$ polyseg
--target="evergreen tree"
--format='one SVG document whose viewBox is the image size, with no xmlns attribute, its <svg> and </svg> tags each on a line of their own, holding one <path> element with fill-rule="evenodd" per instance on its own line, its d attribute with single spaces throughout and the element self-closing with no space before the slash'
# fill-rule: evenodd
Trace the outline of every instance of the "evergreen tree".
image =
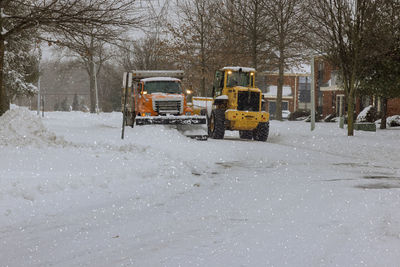
<svg viewBox="0 0 400 267">
<path fill-rule="evenodd" d="M 60 103 L 57 101 L 54 105 L 54 111 L 59 111 L 60 109 Z"/>
<path fill-rule="evenodd" d="M 391 1 L 382 1 L 379 11 L 381 15 L 376 22 L 378 26 L 376 31 L 371 31 L 368 44 L 372 52 L 364 60 L 363 64 L 366 68 L 364 74 L 364 78 L 360 81 L 361 94 L 368 95 L 373 95 L 378 97 L 382 100 L 381 129 L 386 129 L 387 101 L 392 98 L 400 97 L 400 23 L 398 19 L 400 15 L 400 6 Z"/>
<path fill-rule="evenodd" d="M 39 58 L 38 51 L 35 47 L 34 37 L 36 33 L 35 31 L 32 32 L 24 31 L 9 40 L 5 46 L 7 51 L 5 54 L 4 75 L 4 85 L 7 91 L 7 95 L 12 99 L 18 96 L 27 95 L 32 95 L 37 92 L 37 88 L 34 84 L 37 82 L 39 75 L 38 60 Z"/>
<path fill-rule="evenodd" d="M 67 98 L 65 97 L 62 101 L 60 105 L 61 112 L 62 111 L 69 111 L 68 105 L 67 102 Z"/>
<path fill-rule="evenodd" d="M 80 109 L 79 104 L 78 95 L 75 93 L 72 104 L 72 110 L 75 111 L 79 111 Z"/>
</svg>

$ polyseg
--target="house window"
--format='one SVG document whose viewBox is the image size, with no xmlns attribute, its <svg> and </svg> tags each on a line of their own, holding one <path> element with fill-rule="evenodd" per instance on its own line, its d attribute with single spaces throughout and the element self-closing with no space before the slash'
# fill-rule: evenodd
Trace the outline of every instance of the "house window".
<svg viewBox="0 0 400 267">
<path fill-rule="evenodd" d="M 268 101 L 268 110 L 271 116 L 275 116 L 274 115 L 276 111 L 276 101 Z M 282 101 L 282 110 L 289 110 L 289 102 L 287 101 Z"/>
<path fill-rule="evenodd" d="M 324 78 L 324 64 L 321 60 L 318 65 L 318 75 L 317 80 L 318 84 L 316 85 L 318 88 L 323 84 Z"/>
<path fill-rule="evenodd" d="M 299 102 L 302 103 L 310 103 L 311 101 L 311 84 L 310 77 L 305 76 L 301 76 L 300 78 L 299 76 Z"/>
</svg>

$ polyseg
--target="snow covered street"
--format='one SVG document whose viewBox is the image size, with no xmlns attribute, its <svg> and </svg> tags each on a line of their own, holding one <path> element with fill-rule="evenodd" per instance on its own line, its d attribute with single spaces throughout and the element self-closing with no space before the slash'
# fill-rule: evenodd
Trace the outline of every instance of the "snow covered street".
<svg viewBox="0 0 400 267">
<path fill-rule="evenodd" d="M 355 137 L 346 137 L 346 129 L 340 129 L 336 123 L 316 123 L 316 131 L 310 132 L 310 123 L 271 121 L 269 139 L 265 142 L 240 140 L 237 132 L 227 132 L 225 140 L 198 141 L 187 138 L 174 129 L 163 126 L 145 126 L 125 129 L 125 139 L 121 140 L 121 113 L 90 114 L 78 112 L 50 112 L 42 119 L 26 109 L 14 108 L 0 118 L 0 213 L 0 266 L 395 266 L 399 264 L 400 246 L 400 160 L 398 151 L 400 144 L 400 128 L 374 132 L 355 132 Z"/>
</svg>

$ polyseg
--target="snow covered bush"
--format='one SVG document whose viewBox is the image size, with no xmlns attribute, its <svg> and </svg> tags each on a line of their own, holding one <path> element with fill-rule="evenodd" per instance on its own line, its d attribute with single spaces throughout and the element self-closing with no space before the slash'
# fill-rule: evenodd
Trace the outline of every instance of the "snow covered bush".
<svg viewBox="0 0 400 267">
<path fill-rule="evenodd" d="M 387 120 L 387 126 L 392 127 L 396 127 L 400 126 L 400 115 L 393 115 L 395 116 L 388 117 Z"/>
<path fill-rule="evenodd" d="M 376 113 L 376 108 L 371 105 L 369 105 L 369 106 L 365 108 L 359 113 L 357 117 L 356 122 L 373 122 L 375 121 Z"/>
<path fill-rule="evenodd" d="M 335 122 L 336 114 L 332 113 L 334 114 L 330 114 L 326 116 L 323 120 L 325 122 Z"/>
</svg>

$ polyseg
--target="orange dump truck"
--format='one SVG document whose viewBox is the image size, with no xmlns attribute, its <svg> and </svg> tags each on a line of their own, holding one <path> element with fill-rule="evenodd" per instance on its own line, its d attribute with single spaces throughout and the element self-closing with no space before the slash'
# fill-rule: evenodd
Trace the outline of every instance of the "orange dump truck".
<svg viewBox="0 0 400 267">
<path fill-rule="evenodd" d="M 177 129 L 187 136 L 202 140 L 207 140 L 206 116 L 195 115 L 192 109 L 187 104 L 186 99 L 181 80 L 184 76 L 184 71 L 142 71 L 132 71 L 129 76 L 128 86 L 124 86 L 122 94 L 123 111 L 125 111 L 125 120 L 126 124 L 132 127 L 135 125 L 148 125 L 153 124 L 176 125 Z M 125 103 L 125 94 L 127 98 Z"/>
</svg>

